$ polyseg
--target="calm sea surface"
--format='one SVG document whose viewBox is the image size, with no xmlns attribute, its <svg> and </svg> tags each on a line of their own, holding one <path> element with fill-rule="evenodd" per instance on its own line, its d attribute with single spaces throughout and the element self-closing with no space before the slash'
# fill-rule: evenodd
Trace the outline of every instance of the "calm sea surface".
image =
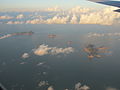
<svg viewBox="0 0 120 90">
<path fill-rule="evenodd" d="M 32 31 L 35 33 L 32 35 L 24 35 L 14 36 L 2 39 L 0 39 L 0 81 L 4 86 L 6 88 L 9 90 L 47 90 L 48 87 L 52 85 L 55 90 L 63 90 L 67 89 L 74 90 L 75 84 L 79 82 L 83 85 L 86 85 L 90 87 L 90 90 L 106 90 L 107 87 L 117 88 L 120 89 L 120 34 L 119 36 L 120 30 L 119 32 L 120 27 L 118 26 L 112 26 L 90 25 L 37 25 L 7 25 L 1 24 L 0 27 L 0 36 L 2 36 L 8 34 L 19 32 L 27 32 Z M 63 53 L 57 54 L 51 55 L 53 54 L 48 53 L 44 55 L 35 55 L 34 53 L 34 49 L 36 49 L 41 45 L 43 45 L 51 48 L 52 47 L 61 48 L 63 49 L 71 47 L 75 50 L 74 51 L 70 53 L 65 54 Z M 90 44 L 94 45 L 97 47 L 102 47 L 100 46 L 108 47 L 108 49 L 109 53 L 104 53 L 104 54 L 101 58 L 97 58 L 89 59 L 87 54 L 83 49 Z M 23 53 L 28 53 L 30 57 L 26 58 L 22 58 Z M 47 82 L 45 86 L 45 84 L 41 86 L 38 84 L 43 81 Z M 52 39 L 49 35 L 56 35 Z"/>
</svg>

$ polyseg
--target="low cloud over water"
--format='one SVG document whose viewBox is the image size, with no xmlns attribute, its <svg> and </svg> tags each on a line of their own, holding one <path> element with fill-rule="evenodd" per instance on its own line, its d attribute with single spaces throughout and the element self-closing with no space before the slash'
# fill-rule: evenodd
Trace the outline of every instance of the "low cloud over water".
<svg viewBox="0 0 120 90">
<path fill-rule="evenodd" d="M 65 54 L 69 54 L 74 52 L 74 48 L 70 47 L 62 48 L 54 47 L 50 47 L 47 45 L 41 44 L 43 45 L 41 45 L 37 48 L 32 50 L 34 54 L 39 56 L 50 55 L 54 55 Z M 22 56 L 22 58 L 28 58 L 29 57 L 29 53 L 24 53 Z"/>
</svg>

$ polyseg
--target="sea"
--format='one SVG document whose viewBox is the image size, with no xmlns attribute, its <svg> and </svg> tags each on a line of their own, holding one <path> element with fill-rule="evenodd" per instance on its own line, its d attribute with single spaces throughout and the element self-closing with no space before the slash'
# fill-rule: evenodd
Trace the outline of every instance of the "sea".
<svg viewBox="0 0 120 90">
<path fill-rule="evenodd" d="M 81 83 L 81 87 L 85 86 L 92 90 L 120 90 L 120 26 L 115 25 L 107 26 L 103 25 L 75 24 L 77 25 L 69 24 L 38 24 L 34 25 L 28 24 L 14 25 L 0 24 L 0 37 L 8 34 L 26 32 L 26 33 L 31 31 L 34 33 L 31 35 L 19 35 L 3 38 L 5 39 L 0 39 L 0 83 L 8 90 L 76 90 L 75 86 L 76 88 L 77 83 Z M 97 55 L 101 55 L 101 57 L 96 57 L 90 58 L 88 57 L 90 53 L 86 52 L 84 49 L 88 47 L 89 45 L 93 45 L 96 50 Z M 102 51 L 98 51 L 100 47 L 105 47 L 106 49 Z M 78 90 L 86 90 L 88 89 L 76 89 Z M 48 88 L 52 86 L 52 89 Z"/>
</svg>

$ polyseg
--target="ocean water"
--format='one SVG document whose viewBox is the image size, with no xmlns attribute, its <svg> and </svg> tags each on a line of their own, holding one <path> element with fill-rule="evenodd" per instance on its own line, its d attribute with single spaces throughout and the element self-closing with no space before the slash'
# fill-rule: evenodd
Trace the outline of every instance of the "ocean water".
<svg viewBox="0 0 120 90">
<path fill-rule="evenodd" d="M 53 86 L 54 90 L 63 90 L 67 89 L 71 90 L 75 90 L 75 86 L 79 81 L 82 85 L 86 85 L 90 87 L 90 90 L 106 90 L 106 88 L 117 88 L 113 90 L 115 90 L 120 89 L 120 34 L 119 36 L 120 30 L 119 32 L 120 27 L 118 26 L 112 26 L 90 25 L 46 25 L 42 24 L 38 25 L 26 25 L 28 24 L 20 25 L 9 25 L 1 24 L 0 27 L 0 35 L 2 36 L 8 34 L 19 32 L 27 32 L 32 31 L 35 33 L 32 35 L 24 35 L 14 36 L 2 39 L 0 39 L 0 83 L 8 90 L 47 90 L 48 86 Z M 108 48 L 108 52 L 106 53 L 101 53 L 104 55 L 100 58 L 97 58 L 89 59 L 87 54 L 84 50 L 85 47 L 91 44 L 96 46 L 94 47 L 99 47 L 103 46 Z M 44 52 L 45 48 L 41 49 L 44 51 L 39 53 L 39 55 L 34 53 L 34 51 L 38 49 L 40 45 L 45 46 L 49 49 L 48 52 Z M 52 51 L 54 49 L 60 50 L 60 47 L 63 51 L 61 53 L 57 52 L 53 54 Z M 30 55 L 26 58 L 22 58 L 23 53 L 27 53 Z M 46 83 L 39 85 L 41 81 L 45 81 Z M 55 37 L 49 37 L 49 35 L 55 35 Z M 72 48 L 72 51 L 68 50 L 68 48 Z"/>
</svg>

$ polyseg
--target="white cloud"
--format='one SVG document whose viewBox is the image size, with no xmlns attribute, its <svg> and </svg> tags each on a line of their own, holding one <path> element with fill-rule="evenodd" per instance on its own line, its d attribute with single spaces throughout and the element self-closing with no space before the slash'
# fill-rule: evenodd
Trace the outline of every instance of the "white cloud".
<svg viewBox="0 0 120 90">
<path fill-rule="evenodd" d="M 49 54 L 52 55 L 65 54 L 69 54 L 75 51 L 74 50 L 72 47 L 63 48 L 51 47 L 50 47 L 47 45 L 43 45 L 45 44 L 41 45 L 36 49 L 34 49 L 34 54 L 37 55 L 41 56 Z"/>
<path fill-rule="evenodd" d="M 105 9 L 98 11 L 88 13 L 84 14 L 83 13 L 80 17 L 80 24 L 96 24 L 107 25 L 111 25 L 115 23 L 118 23 L 117 19 L 119 18 L 120 20 L 120 13 L 113 12 L 114 8 L 105 8 Z"/>
<path fill-rule="evenodd" d="M 24 18 L 24 15 L 22 14 L 18 14 L 20 15 L 16 16 L 16 19 L 20 19 Z"/>
<path fill-rule="evenodd" d="M 29 57 L 29 54 L 28 53 L 24 53 L 22 56 L 23 59 L 24 57 L 24 59 Z"/>
<path fill-rule="evenodd" d="M 23 24 L 25 22 L 21 21 L 8 21 L 7 24 Z"/>
<path fill-rule="evenodd" d="M 38 85 L 40 87 L 44 86 L 49 85 L 48 81 L 40 81 Z"/>
<path fill-rule="evenodd" d="M 81 86 L 81 85 L 80 81 L 79 83 L 75 84 L 75 90 L 79 90 Z"/>
<path fill-rule="evenodd" d="M 26 63 L 27 62 L 21 62 L 20 64 L 22 65 Z"/>
<path fill-rule="evenodd" d="M 109 87 L 107 88 L 105 89 L 107 90 L 119 90 L 116 88 Z"/>
<path fill-rule="evenodd" d="M 62 16 L 64 17 L 56 16 L 52 17 L 54 18 L 48 19 L 46 20 L 46 24 L 67 24 L 68 20 L 69 20 L 69 16 Z"/>
<path fill-rule="evenodd" d="M 52 47 L 51 52 L 52 55 L 63 54 L 68 54 L 74 52 L 74 49 L 72 47 L 62 48 Z"/>
<path fill-rule="evenodd" d="M 120 32 L 115 32 L 113 33 L 88 33 L 88 37 L 98 37 L 111 36 L 120 36 Z"/>
<path fill-rule="evenodd" d="M 81 87 L 80 86 L 80 90 L 89 90 L 91 88 L 89 86 L 85 85 Z"/>
<path fill-rule="evenodd" d="M 37 48 L 36 49 L 32 49 L 32 50 L 34 54 L 39 56 L 50 55 L 54 55 L 65 54 L 69 54 L 74 52 L 74 48 L 70 47 L 65 48 L 51 47 L 50 47 L 47 45 L 41 44 L 43 45 L 41 45 Z M 27 53 L 24 53 L 21 57 L 25 59 L 31 56 Z M 40 62 L 42 63 L 38 63 L 37 66 L 40 66 L 44 64 L 44 62 Z"/>
<path fill-rule="evenodd" d="M 11 16 L 0 16 L 0 19 L 13 19 L 13 17 Z"/>
<path fill-rule="evenodd" d="M 71 24 L 78 24 L 78 19 L 76 15 L 73 15 L 70 21 Z"/>
<path fill-rule="evenodd" d="M 48 45 L 41 45 L 36 49 L 34 50 L 34 54 L 37 55 L 42 56 L 48 54 L 49 54 L 49 50 L 51 50 L 50 46 L 49 48 Z"/>
<path fill-rule="evenodd" d="M 45 23 L 44 20 L 40 19 L 32 19 L 34 20 L 30 20 L 26 21 L 26 24 L 40 24 Z"/>
<path fill-rule="evenodd" d="M 85 85 L 82 86 L 80 82 L 79 81 L 76 85 L 75 83 L 75 90 L 89 90 L 91 88 L 89 86 Z"/>
<path fill-rule="evenodd" d="M 48 87 L 48 89 L 46 90 L 54 90 L 52 86 Z"/>
<path fill-rule="evenodd" d="M 45 20 L 41 18 L 39 19 L 35 19 L 26 21 L 26 24 L 67 24 L 68 20 L 69 20 L 69 16 L 59 17 L 61 16 L 55 16 L 51 18 L 49 18 Z"/>
<path fill-rule="evenodd" d="M 44 65 L 44 63 L 46 62 L 41 62 L 36 65 L 38 66 Z"/>
<path fill-rule="evenodd" d="M 13 21 L 8 21 L 7 24 L 14 24 Z"/>
<path fill-rule="evenodd" d="M 10 20 L 12 21 L 7 22 L 7 24 L 24 24 L 22 23 L 27 24 L 94 24 L 107 25 L 120 24 L 120 13 L 119 13 L 112 11 L 117 9 L 118 8 L 113 8 L 113 7 L 96 10 L 91 8 L 85 8 L 78 6 L 77 7 L 66 10 L 61 9 L 57 7 L 53 8 L 42 9 L 44 10 L 42 11 L 42 10 L 38 12 L 33 12 L 34 14 L 32 16 L 28 15 L 29 17 L 30 18 L 25 21 L 22 21 L 22 20 L 24 17 L 24 15 L 22 13 L 15 18 L 20 19 L 21 19 L 21 21 L 16 21 Z M 10 19 L 11 17 L 11 19 L 14 17 L 6 16 L 0 16 L 1 19 Z M 40 15 L 39 12 L 47 12 L 49 14 L 42 16 Z M 35 14 L 36 13 L 38 14 Z"/>
</svg>

